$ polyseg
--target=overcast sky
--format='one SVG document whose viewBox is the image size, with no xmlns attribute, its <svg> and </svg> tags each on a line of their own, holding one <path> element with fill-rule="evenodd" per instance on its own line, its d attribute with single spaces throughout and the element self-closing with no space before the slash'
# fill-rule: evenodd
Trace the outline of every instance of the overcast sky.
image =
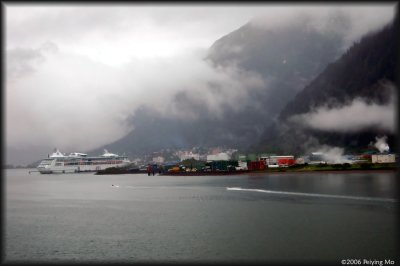
<svg viewBox="0 0 400 266">
<path fill-rule="evenodd" d="M 255 26 L 273 27 L 291 19 L 297 12 L 308 12 L 320 18 L 333 9 L 340 9 L 352 15 L 354 25 L 347 31 L 349 44 L 366 32 L 380 27 L 392 19 L 394 12 L 394 4 L 358 6 L 343 5 L 339 6 L 273 5 L 186 5 L 115 5 L 13 4 L 7 3 L 5 7 L 6 77 L 5 99 L 6 109 L 6 153 L 9 148 L 25 151 L 45 152 L 37 155 L 37 159 L 47 155 L 55 146 L 66 152 L 89 150 L 114 141 L 128 133 L 133 128 L 125 120 L 142 104 L 154 101 L 161 106 L 160 98 L 164 101 L 177 90 L 189 84 L 205 84 L 210 81 L 229 79 L 225 74 L 219 74 L 202 60 L 210 46 L 219 38 L 235 30 L 251 20 Z M 7 156 L 7 161 L 11 163 L 30 163 L 29 159 L 18 161 Z M 238 80 L 231 78 L 230 84 Z"/>
</svg>

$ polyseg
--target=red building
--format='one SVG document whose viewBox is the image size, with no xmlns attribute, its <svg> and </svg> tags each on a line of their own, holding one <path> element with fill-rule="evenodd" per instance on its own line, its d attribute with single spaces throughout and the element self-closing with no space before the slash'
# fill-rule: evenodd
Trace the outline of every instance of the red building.
<svg viewBox="0 0 400 266">
<path fill-rule="evenodd" d="M 295 161 L 294 156 L 290 155 L 286 155 L 288 156 L 272 156 L 262 157 L 261 156 L 260 161 L 264 161 L 266 166 L 270 168 L 277 167 L 287 167 L 295 164 Z"/>
<path fill-rule="evenodd" d="M 259 160 L 261 161 L 251 161 L 247 162 L 247 166 L 248 170 L 264 170 L 266 167 L 265 161 Z"/>
</svg>

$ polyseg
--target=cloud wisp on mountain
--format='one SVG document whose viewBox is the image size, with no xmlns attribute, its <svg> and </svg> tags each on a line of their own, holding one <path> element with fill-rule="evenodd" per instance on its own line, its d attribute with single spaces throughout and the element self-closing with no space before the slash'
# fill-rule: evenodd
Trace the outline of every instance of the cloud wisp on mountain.
<svg viewBox="0 0 400 266">
<path fill-rule="evenodd" d="M 306 113 L 294 115 L 287 120 L 297 126 L 325 131 L 336 132 L 352 132 L 352 133 L 365 130 L 371 128 L 377 130 L 385 131 L 394 135 L 397 129 L 396 125 L 397 117 L 397 93 L 396 86 L 392 83 L 388 82 L 382 83 L 375 89 L 382 91 L 385 89 L 388 93 L 386 103 L 378 103 L 369 101 L 361 97 L 356 97 L 350 102 L 346 104 L 338 106 L 328 106 L 329 99 L 326 99 L 327 104 L 317 107 Z"/>
<path fill-rule="evenodd" d="M 379 129 L 394 133 L 396 128 L 396 121 L 395 117 L 396 113 L 396 106 L 392 103 L 387 105 L 369 104 L 361 99 L 355 99 L 348 105 L 337 108 L 330 108 L 323 106 L 307 114 L 296 115 L 290 118 L 291 121 L 302 126 L 325 131 L 348 132 L 355 132 L 371 128 Z"/>
</svg>

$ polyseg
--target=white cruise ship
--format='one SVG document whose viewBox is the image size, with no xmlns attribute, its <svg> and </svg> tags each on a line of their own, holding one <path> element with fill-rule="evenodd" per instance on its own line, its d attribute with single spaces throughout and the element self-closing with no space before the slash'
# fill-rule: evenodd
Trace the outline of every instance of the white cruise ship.
<svg viewBox="0 0 400 266">
<path fill-rule="evenodd" d="M 83 172 L 92 172 L 112 167 L 123 167 L 128 165 L 132 162 L 125 156 L 120 156 L 116 154 L 110 153 L 106 150 L 104 150 L 104 154 L 99 156 L 87 156 L 87 154 L 74 152 L 68 155 L 63 154 L 57 148 L 54 152 L 45 159 L 43 159 L 37 167 L 38 171 L 43 174 L 60 173 Z"/>
</svg>

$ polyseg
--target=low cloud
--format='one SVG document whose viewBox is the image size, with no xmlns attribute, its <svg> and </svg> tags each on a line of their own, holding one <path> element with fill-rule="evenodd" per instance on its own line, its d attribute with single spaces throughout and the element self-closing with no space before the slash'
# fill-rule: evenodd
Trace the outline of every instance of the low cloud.
<svg viewBox="0 0 400 266">
<path fill-rule="evenodd" d="M 303 20 L 302 26 L 318 30 L 322 33 L 330 33 L 334 32 L 343 36 L 344 40 L 343 50 L 347 49 L 352 43 L 358 40 L 364 35 L 370 32 L 378 30 L 392 20 L 395 14 L 395 3 L 378 4 L 366 4 L 314 5 L 292 5 L 289 9 L 285 6 L 273 5 L 266 11 L 262 14 L 251 20 L 252 25 L 268 29 L 279 30 L 279 28 L 289 26 L 297 22 L 301 19 Z"/>
<path fill-rule="evenodd" d="M 292 116 L 289 121 L 301 126 L 319 130 L 337 132 L 355 132 L 370 128 L 375 128 L 394 133 L 396 129 L 396 124 L 395 120 L 396 112 L 396 106 L 393 101 L 386 105 L 380 105 L 373 103 L 367 103 L 364 99 L 356 98 L 349 104 L 341 107 L 331 108 L 324 106 L 318 108 L 309 113 Z"/>
<path fill-rule="evenodd" d="M 32 143 L 52 148 L 57 147 L 65 151 L 81 151 L 90 150 L 114 141 L 124 136 L 134 128 L 129 119 L 140 106 L 147 106 L 163 115 L 195 120 L 198 114 L 191 112 L 191 108 L 183 108 L 176 104 L 176 95 L 184 91 L 188 101 L 205 107 L 209 115 L 218 117 L 223 113 L 223 106 L 229 106 L 235 111 L 248 102 L 247 96 L 249 91 L 264 88 L 265 82 L 256 74 L 233 68 L 215 69 L 203 60 L 204 56 L 201 52 L 168 58 L 149 60 L 136 59 L 119 67 L 112 67 L 92 60 L 85 56 L 66 52 L 53 43 L 41 46 L 35 49 L 25 49 L 21 48 L 8 50 L 6 54 L 8 65 L 7 71 L 6 118 L 6 137 L 8 146 L 18 148 L 30 147 Z"/>
<path fill-rule="evenodd" d="M 234 109 L 238 109 L 249 102 L 248 95 L 249 91 L 265 88 L 266 83 L 259 74 L 242 70 L 235 67 L 231 67 L 220 69 L 216 69 L 203 60 L 205 54 L 199 51 L 198 53 L 176 56 L 172 58 L 160 58 L 152 60 L 135 60 L 128 64 L 122 69 L 123 87 L 126 88 L 125 95 L 134 95 L 136 101 L 141 105 L 145 105 L 157 111 L 162 115 L 175 116 L 182 118 L 196 118 L 197 114 L 191 112 L 190 108 L 183 109 L 175 97 L 181 93 L 185 94 L 184 100 L 194 104 L 201 104 L 209 111 L 210 115 L 220 116 L 223 111 L 223 106 L 228 105 Z"/>
<path fill-rule="evenodd" d="M 36 146 L 40 144 L 49 147 L 58 147 L 66 149 L 86 149 L 95 147 L 114 138 L 121 137 L 128 130 L 124 124 L 121 111 L 127 111 L 122 108 L 114 109 L 117 105 L 113 97 L 114 92 L 109 89 L 118 87 L 117 77 L 119 73 L 111 68 L 78 55 L 68 54 L 58 50 L 54 44 L 42 46 L 36 49 L 28 49 L 20 48 L 7 51 L 7 67 L 6 120 L 6 135 L 7 145 L 15 147 L 30 147 L 34 142 Z"/>
<path fill-rule="evenodd" d="M 8 82 L 12 82 L 32 73 L 35 69 L 37 65 L 45 61 L 45 57 L 44 57 L 42 48 L 35 49 L 27 48 L 16 48 L 8 51 L 7 54 L 6 66 L 7 80 Z"/>
<path fill-rule="evenodd" d="M 134 127 L 129 120 L 140 106 L 148 106 L 162 115 L 194 120 L 199 115 L 189 106 L 178 105 L 177 95 L 183 95 L 180 99 L 205 108 L 208 115 L 221 116 L 227 105 L 233 110 L 239 110 L 247 105 L 258 104 L 250 98 L 253 92 L 261 89 L 268 90 L 268 81 L 253 73 L 244 71 L 233 66 L 222 69 L 214 68 L 204 61 L 206 50 L 215 40 L 246 23 L 252 16 L 270 9 L 269 5 L 242 7 L 229 6 L 172 8 L 147 6 L 144 10 L 138 6 L 125 7 L 59 6 L 30 6 L 8 5 L 6 15 L 6 88 L 5 99 L 7 147 L 13 147 L 16 151 L 46 147 L 51 151 L 55 146 L 66 152 L 90 150 L 117 140 L 130 132 Z M 387 8 L 378 16 L 389 22 L 391 16 L 385 16 L 391 9 Z M 281 21 L 280 13 L 268 13 Z M 241 50 L 239 46 L 232 49 L 237 52 Z M 292 7 L 284 6 L 286 10 Z"/>
</svg>

